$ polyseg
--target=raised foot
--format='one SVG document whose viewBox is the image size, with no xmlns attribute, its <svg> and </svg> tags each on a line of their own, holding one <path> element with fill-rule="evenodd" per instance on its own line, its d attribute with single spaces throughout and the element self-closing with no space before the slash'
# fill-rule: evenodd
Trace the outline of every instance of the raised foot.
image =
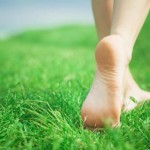
<svg viewBox="0 0 150 150">
<path fill-rule="evenodd" d="M 94 82 L 90 91 L 82 107 L 81 113 L 83 121 L 85 126 L 91 128 L 96 128 L 103 127 L 107 124 L 111 125 L 113 127 L 117 125 L 120 121 L 121 108 L 123 103 L 123 96 L 122 98 L 123 93 L 122 88 L 123 90 L 123 82 L 124 72 L 128 62 L 124 49 L 124 45 L 123 41 L 119 36 L 115 35 L 111 35 L 111 36 L 106 37 L 98 43 L 98 46 L 97 46 L 95 55 L 97 64 L 96 76 Z"/>
</svg>

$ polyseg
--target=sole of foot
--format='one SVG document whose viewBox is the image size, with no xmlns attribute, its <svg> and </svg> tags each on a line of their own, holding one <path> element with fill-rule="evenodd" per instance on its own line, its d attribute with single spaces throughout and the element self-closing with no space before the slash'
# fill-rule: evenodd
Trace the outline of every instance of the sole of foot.
<svg viewBox="0 0 150 150">
<path fill-rule="evenodd" d="M 93 83 L 92 87 L 86 99 L 83 104 L 81 112 L 82 119 L 85 127 L 93 129 L 105 127 L 103 126 L 110 126 L 114 127 L 118 125 L 120 121 L 121 107 L 122 109 L 123 101 L 123 83 L 124 73 L 128 64 L 128 61 L 127 56 L 124 49 L 124 44 L 123 40 L 120 36 L 116 35 L 112 35 L 107 37 L 106 37 L 99 42 L 96 49 L 95 55 L 97 66 L 95 79 Z"/>
</svg>

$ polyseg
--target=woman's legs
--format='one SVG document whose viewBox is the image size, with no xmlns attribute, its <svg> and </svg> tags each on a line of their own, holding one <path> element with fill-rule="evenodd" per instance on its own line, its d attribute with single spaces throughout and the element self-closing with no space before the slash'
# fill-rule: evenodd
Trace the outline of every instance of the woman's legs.
<svg viewBox="0 0 150 150">
<path fill-rule="evenodd" d="M 112 16 L 113 10 L 113 6 L 114 0 L 92 0 L 93 12 L 97 29 L 97 31 L 99 39 L 100 40 L 105 37 L 105 36 L 110 35 Z M 125 80 L 124 101 L 124 108 L 122 108 L 126 111 L 130 110 L 136 107 L 137 103 L 133 102 L 130 98 L 132 96 L 138 100 L 136 101 L 142 102 L 140 101 L 145 101 L 146 99 L 150 99 L 150 93 L 148 92 L 146 92 L 141 89 L 140 88 L 134 80 L 130 72 L 130 71 L 129 67 L 126 72 L 125 78 L 126 82 Z M 135 34 L 136 37 L 139 32 L 139 30 L 137 30 Z M 134 39 L 136 38 L 135 36 Z M 140 24 L 139 25 L 140 27 Z"/>
<path fill-rule="evenodd" d="M 115 0 L 114 3 L 114 10 L 111 29 L 111 34 L 118 34 L 122 36 L 129 44 L 129 48 L 131 52 L 131 56 L 132 54 L 132 50 L 138 35 L 149 11 L 150 5 L 150 0 L 146 0 L 140 1 L 141 0 L 132 1 L 124 0 L 118 1 L 120 0 Z M 147 99 L 150 99 L 150 93 L 148 92 L 146 92 L 139 88 L 139 87 L 134 80 L 128 68 L 126 71 L 125 80 L 124 100 L 125 104 L 124 109 L 127 111 L 133 109 L 137 104 L 130 100 L 130 96 L 132 96 L 136 98 L 139 102 L 143 101 Z M 121 16 L 125 16 L 123 18 L 119 17 Z M 126 10 L 124 9 L 127 8 Z M 132 11 L 132 16 L 131 14 Z M 129 5 L 128 3 L 129 1 Z M 119 15 L 118 13 L 119 11 Z"/>
<path fill-rule="evenodd" d="M 93 12 L 94 16 L 97 29 L 97 31 L 99 39 L 100 40 L 106 36 L 110 35 L 111 25 L 112 20 L 113 6 L 113 0 L 92 0 Z"/>
<path fill-rule="evenodd" d="M 97 68 L 95 80 L 91 89 L 83 105 L 82 110 L 82 117 L 86 126 L 94 128 L 97 127 L 102 127 L 107 121 L 111 119 L 112 126 L 116 126 L 120 119 L 121 108 L 123 103 L 124 84 L 123 83 L 126 73 L 128 69 L 127 68 L 129 62 L 132 54 L 132 49 L 135 41 L 145 19 L 148 13 L 150 4 L 150 0 L 142 0 L 144 1 L 138 0 L 133 1 L 125 0 L 115 0 L 114 7 L 113 18 L 111 28 L 111 32 L 109 28 L 111 23 L 111 11 L 108 10 L 112 8 L 111 1 L 97 0 L 93 1 L 93 8 L 95 3 L 99 3 L 106 6 L 100 8 L 109 8 L 105 10 L 109 12 L 105 14 L 104 9 L 101 9 L 103 15 L 107 17 L 108 14 L 108 19 L 105 18 L 106 26 L 100 21 L 96 21 L 97 27 L 100 26 L 105 28 L 102 31 L 98 29 L 98 33 L 101 34 L 100 38 L 105 36 L 111 34 L 110 36 L 106 37 L 100 41 L 96 49 L 96 55 Z M 99 9 L 95 7 L 94 15 L 96 13 L 96 9 Z M 100 16 L 102 20 L 102 15 L 100 15 Z"/>
</svg>

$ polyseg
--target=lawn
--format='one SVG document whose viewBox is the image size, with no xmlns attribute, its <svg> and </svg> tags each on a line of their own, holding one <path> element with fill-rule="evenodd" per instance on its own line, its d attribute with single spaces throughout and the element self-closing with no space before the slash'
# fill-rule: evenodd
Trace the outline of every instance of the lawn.
<svg viewBox="0 0 150 150">
<path fill-rule="evenodd" d="M 51 149 L 56 150 L 75 150 L 79 149 L 90 150 L 150 150 L 150 104 L 147 102 L 131 112 L 122 114 L 121 119 L 122 124 L 120 128 L 113 129 L 107 128 L 95 133 L 84 129 L 82 123 L 80 115 L 80 109 L 93 81 L 95 69 L 94 54 L 96 43 L 98 42 L 94 26 L 81 26 L 75 25 L 73 26 L 66 26 L 54 29 L 48 29 L 28 31 L 5 40 L 0 40 L 0 149 L 9 150 L 15 149 L 20 150 L 24 149 L 28 150 L 33 149 L 47 150 Z M 150 18 L 148 18 L 136 43 L 134 50 L 133 59 L 130 65 L 131 66 L 131 70 L 136 80 L 143 89 L 150 90 L 150 31 Z"/>
</svg>

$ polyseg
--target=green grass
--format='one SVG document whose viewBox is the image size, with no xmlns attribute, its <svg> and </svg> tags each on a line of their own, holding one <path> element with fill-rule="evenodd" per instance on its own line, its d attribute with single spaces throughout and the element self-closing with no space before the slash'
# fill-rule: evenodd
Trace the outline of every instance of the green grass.
<svg viewBox="0 0 150 150">
<path fill-rule="evenodd" d="M 94 51 L 97 42 L 96 32 L 94 26 L 68 26 L 49 30 L 29 31 L 10 38 L 4 41 L 0 41 L 0 125 L 0 149 L 8 150 L 11 149 L 42 149 L 49 150 L 47 149 L 74 150 L 80 149 L 89 150 L 150 150 L 150 115 L 149 103 L 146 103 L 129 113 L 123 113 L 121 117 L 122 127 L 115 129 L 106 128 L 101 132 L 94 133 L 83 128 L 82 122 L 80 116 L 80 109 L 93 81 L 95 68 Z M 136 43 L 131 66 L 132 72 L 136 80 L 143 89 L 150 90 L 150 59 L 150 43 L 149 41 L 150 37 L 149 31 L 150 29 L 150 19 L 149 17 Z"/>
</svg>

